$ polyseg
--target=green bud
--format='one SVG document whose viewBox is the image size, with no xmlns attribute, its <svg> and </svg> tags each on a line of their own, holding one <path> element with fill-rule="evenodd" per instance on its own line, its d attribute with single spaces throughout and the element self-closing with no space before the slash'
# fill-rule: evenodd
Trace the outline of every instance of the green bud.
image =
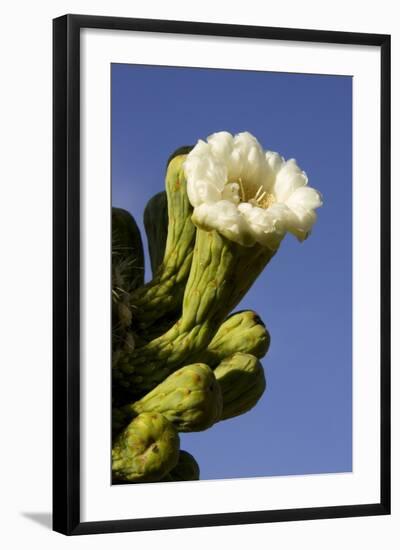
<svg viewBox="0 0 400 550">
<path fill-rule="evenodd" d="M 176 466 L 161 480 L 164 481 L 190 481 L 199 480 L 200 475 L 200 471 L 199 466 L 197 462 L 193 456 L 189 453 L 185 451 L 180 451 L 178 462 Z"/>
<path fill-rule="evenodd" d="M 180 441 L 177 432 L 170 422 L 162 415 L 156 412 L 143 413 L 136 417 L 115 440 L 112 451 L 112 472 L 114 481 L 145 482 L 161 480 L 178 462 Z"/>
<path fill-rule="evenodd" d="M 205 430 L 219 420 L 222 408 L 222 398 L 220 389 L 213 372 L 207 365 L 199 363 L 183 367 L 169 376 L 141 399 L 133 404 L 124 407 L 124 411 L 132 415 L 150 411 L 155 411 L 162 414 L 181 432 L 189 432 Z"/>
<path fill-rule="evenodd" d="M 249 310 L 234 313 L 223 322 L 207 348 L 204 352 L 200 354 L 198 359 L 213 367 L 217 365 L 224 359 L 237 352 L 247 353 L 255 356 L 261 358 L 267 353 L 270 343 L 270 337 L 269 333 L 260 317 L 253 311 Z"/>
<path fill-rule="evenodd" d="M 214 370 L 214 374 L 220 386 L 223 398 L 223 408 L 221 419 L 222 420 L 234 417 L 244 413 L 254 407 L 265 391 L 266 385 L 264 370 L 258 359 L 253 355 L 241 353 L 237 353 L 223 360 Z"/>
</svg>

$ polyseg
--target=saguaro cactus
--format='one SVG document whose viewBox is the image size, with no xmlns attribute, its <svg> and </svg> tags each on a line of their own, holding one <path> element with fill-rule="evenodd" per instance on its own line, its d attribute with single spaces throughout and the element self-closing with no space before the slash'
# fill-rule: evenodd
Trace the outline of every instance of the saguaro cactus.
<svg viewBox="0 0 400 550">
<path fill-rule="evenodd" d="M 181 365 L 189 362 L 202 350 L 208 346 L 223 320 L 239 302 L 266 264 L 273 256 L 275 252 L 266 247 L 258 246 L 251 248 L 244 247 L 227 239 L 214 230 L 209 232 L 198 229 L 192 264 L 183 299 L 182 314 L 179 320 L 164 334 L 137 350 L 127 355 L 114 372 L 116 378 L 126 388 L 133 392 L 139 391 L 148 391 Z"/>
<path fill-rule="evenodd" d="M 301 242 L 308 237 L 316 218 L 315 209 L 322 204 L 319 192 L 307 186 L 307 178 L 293 159 L 286 161 L 276 153 L 264 151 L 256 139 L 246 132 L 233 136 L 226 132 L 219 132 L 191 147 L 180 148 L 168 159 L 164 190 L 160 190 L 146 205 L 144 216 L 153 276 L 149 283 L 143 284 L 143 253 L 140 234 L 132 217 L 119 209 L 113 211 L 113 480 L 124 483 L 196 480 L 200 476 L 198 463 L 188 452 L 180 451 L 178 432 L 204 431 L 216 423 L 245 413 L 255 406 L 266 390 L 266 378 L 260 360 L 268 351 L 271 336 L 255 311 L 232 312 L 271 259 L 275 256 L 286 233 L 291 231 Z"/>
</svg>

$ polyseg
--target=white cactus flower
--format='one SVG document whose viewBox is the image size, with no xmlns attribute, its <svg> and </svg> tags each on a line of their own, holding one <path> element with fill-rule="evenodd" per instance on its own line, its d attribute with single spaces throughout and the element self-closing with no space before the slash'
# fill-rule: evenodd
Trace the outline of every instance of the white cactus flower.
<svg viewBox="0 0 400 550">
<path fill-rule="evenodd" d="M 277 153 L 264 150 L 254 136 L 247 132 L 242 132 L 234 136 L 224 131 L 211 134 L 206 141 L 200 140 L 188 155 L 184 165 L 189 200 L 194 208 L 193 221 L 197 226 L 208 231 L 215 229 L 227 238 L 245 246 L 253 246 L 256 242 L 275 251 L 288 230 L 301 241 L 307 237 L 316 219 L 315 209 L 323 204 L 320 193 L 307 185 L 308 179 L 293 158 L 287 161 Z"/>
</svg>

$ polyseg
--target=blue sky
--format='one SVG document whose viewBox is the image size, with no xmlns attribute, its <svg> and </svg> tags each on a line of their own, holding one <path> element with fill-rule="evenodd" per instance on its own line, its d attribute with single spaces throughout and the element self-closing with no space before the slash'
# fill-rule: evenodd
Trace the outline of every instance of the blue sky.
<svg viewBox="0 0 400 550">
<path fill-rule="evenodd" d="M 190 144 L 216 131 L 226 130 L 235 133 L 246 130 L 255 135 L 264 148 L 277 151 L 286 158 L 295 158 L 308 175 L 310 184 L 322 193 L 324 200 L 313 234 L 302 245 L 289 235 L 284 240 L 278 253 L 236 309 L 254 309 L 263 319 L 271 334 L 271 347 L 263 362 L 267 380 L 267 390 L 255 408 L 242 416 L 219 423 L 203 433 L 181 434 L 181 448 L 191 452 L 199 462 L 202 479 L 211 479 L 338 472 L 352 471 L 352 341 L 351 336 L 352 310 L 352 77 L 126 65 L 112 65 L 112 204 L 129 210 L 139 224 L 146 245 L 142 221 L 144 207 L 152 195 L 163 189 L 166 159 L 177 147 Z M 151 271 L 147 260 L 145 278 L 150 279 Z"/>
</svg>

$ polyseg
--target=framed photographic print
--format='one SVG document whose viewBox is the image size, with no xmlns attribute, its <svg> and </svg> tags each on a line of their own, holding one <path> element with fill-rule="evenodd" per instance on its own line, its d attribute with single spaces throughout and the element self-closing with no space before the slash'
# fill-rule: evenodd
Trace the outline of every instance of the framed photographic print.
<svg viewBox="0 0 400 550">
<path fill-rule="evenodd" d="M 390 514 L 390 36 L 384 35 L 74 15 L 54 19 L 54 529 L 66 535 Z"/>
</svg>

